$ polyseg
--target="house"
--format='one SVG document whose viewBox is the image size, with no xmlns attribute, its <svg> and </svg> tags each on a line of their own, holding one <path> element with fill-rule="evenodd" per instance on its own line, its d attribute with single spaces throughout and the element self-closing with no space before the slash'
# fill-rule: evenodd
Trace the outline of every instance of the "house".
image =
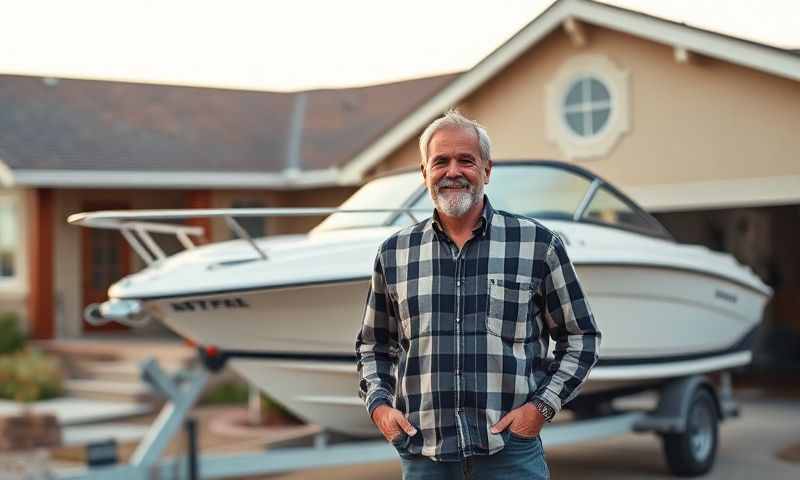
<svg viewBox="0 0 800 480">
<path fill-rule="evenodd" d="M 389 112 L 377 126 L 367 119 L 355 127 L 345 111 L 338 121 L 296 113 L 313 107 L 314 92 L 268 101 L 255 94 L 216 95 L 200 108 L 191 99 L 165 114 L 166 99 L 154 95 L 148 102 L 123 103 L 133 126 L 111 126 L 103 132 L 133 135 L 125 141 L 112 142 L 103 158 L 131 158 L 138 138 L 153 144 L 138 172 L 128 174 L 123 166 L 87 173 L 93 162 L 70 150 L 71 164 L 40 171 L 30 165 L 60 165 L 67 160 L 41 156 L 90 135 L 102 121 L 70 134 L 18 127 L 18 141 L 26 145 L 41 138 L 30 131 L 50 132 L 35 159 L 10 161 L 10 152 L 0 150 L 5 165 L 0 176 L 14 186 L 17 218 L 27 214 L 33 227 L 27 247 L 17 242 L 16 259 L 28 258 L 27 284 L 35 301 L 51 295 L 55 302 L 29 302 L 33 328 L 39 335 L 80 335 L 81 293 L 127 271 L 127 265 L 106 252 L 94 268 L 85 245 L 97 243 L 99 252 L 108 251 L 115 239 L 83 240 L 62 223 L 67 213 L 92 207 L 108 208 L 120 197 L 136 208 L 167 204 L 190 206 L 231 206 L 237 184 L 266 205 L 323 204 L 308 192 L 324 192 L 331 204 L 374 175 L 418 165 L 417 136 L 428 122 L 452 106 L 484 123 L 493 138 L 495 159 L 554 159 L 578 164 L 611 181 L 660 218 L 679 239 L 731 253 L 754 270 L 776 290 L 767 314 L 772 333 L 763 338 L 784 356 L 800 355 L 800 266 L 798 214 L 800 205 L 800 57 L 796 52 L 703 30 L 630 10 L 586 0 L 559 0 L 470 70 L 456 76 L 433 78 L 421 94 L 364 98 L 359 108 Z M 198 129 L 191 138 L 199 148 L 178 155 L 169 150 L 170 141 L 187 133 L 188 125 Z M 293 137 L 292 122 L 309 124 L 313 119 L 327 135 Z M 252 124 L 274 116 L 281 118 L 284 134 L 252 130 Z M 229 107 L 248 111 L 245 132 L 226 122 Z M 334 156 L 314 155 L 330 144 L 353 137 Z M 146 128 L 156 118 L 164 128 L 163 136 L 153 140 Z M 47 326 L 45 308 L 55 309 L 56 325 Z M 41 110 L 17 105 L 31 119 Z M 57 105 L 72 108 L 72 96 L 64 96 Z M 35 87 L 45 92 L 59 87 L 39 82 Z M 53 114 L 57 119 L 79 114 L 77 110 Z M 102 108 L 104 96 L 97 96 L 93 108 Z M 139 179 L 137 190 L 125 182 L 129 178 Z M 99 265 L 123 265 L 110 273 Z M 175 96 L 191 95 L 190 90 L 175 89 Z M 301 175 L 291 174 L 302 157 Z M 39 259 L 55 258 L 52 268 Z M 263 158 L 264 165 L 244 159 Z M 253 142 L 244 147 L 243 134 Z M 206 137 L 221 140 L 206 144 Z"/>
<path fill-rule="evenodd" d="M 68 215 L 82 211 L 109 209 L 305 206 L 336 206 L 354 191 L 356 185 L 339 183 L 337 167 L 453 78 L 449 75 L 359 88 L 281 93 L 0 75 L 0 219 L 0 310 L 17 312 L 34 338 L 72 338 L 101 330 L 82 321 L 83 307 L 106 298 L 107 287 L 119 278 L 143 266 L 117 231 L 78 228 L 65 223 Z M 253 236 L 304 231 L 320 219 L 297 218 L 261 221 L 241 220 Z M 206 229 L 206 241 L 228 239 L 232 235 L 224 225 L 199 220 Z M 179 248 L 172 237 L 156 239 L 167 251 Z"/>
<path fill-rule="evenodd" d="M 800 56 L 797 51 L 781 49 L 688 26 L 622 8 L 586 0 L 559 0 L 468 72 L 464 72 L 356 155 L 340 172 L 346 181 L 367 178 L 378 173 L 419 164 L 417 138 L 428 122 L 453 105 L 485 125 L 492 138 L 494 159 L 552 159 L 579 164 L 612 182 L 657 216 L 680 240 L 731 253 L 774 288 L 774 296 L 767 310 L 761 353 L 800 364 L 800 221 Z"/>
</svg>

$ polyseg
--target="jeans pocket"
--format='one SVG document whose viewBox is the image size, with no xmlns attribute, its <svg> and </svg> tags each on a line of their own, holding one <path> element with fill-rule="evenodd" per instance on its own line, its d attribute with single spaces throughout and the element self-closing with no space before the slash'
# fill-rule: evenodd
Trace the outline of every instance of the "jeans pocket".
<svg viewBox="0 0 800 480">
<path fill-rule="evenodd" d="M 405 451 L 410 443 L 410 436 L 401 430 L 400 434 L 391 440 L 391 444 L 399 451 Z"/>
<path fill-rule="evenodd" d="M 530 437 L 524 436 L 516 433 L 510 430 L 509 431 L 509 437 L 515 440 L 518 440 L 524 442 L 531 442 L 536 440 L 540 437 L 537 435 Z"/>
</svg>

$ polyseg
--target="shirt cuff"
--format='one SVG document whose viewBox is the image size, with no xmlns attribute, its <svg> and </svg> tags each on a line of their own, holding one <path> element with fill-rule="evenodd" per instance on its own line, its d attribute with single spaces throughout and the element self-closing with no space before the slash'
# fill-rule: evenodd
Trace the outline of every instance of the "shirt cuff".
<svg viewBox="0 0 800 480">
<path fill-rule="evenodd" d="M 368 397 L 366 405 L 367 412 L 371 420 L 373 411 L 380 405 L 385 405 L 392 406 L 392 400 L 385 392 L 379 391 L 374 394 Z"/>
</svg>

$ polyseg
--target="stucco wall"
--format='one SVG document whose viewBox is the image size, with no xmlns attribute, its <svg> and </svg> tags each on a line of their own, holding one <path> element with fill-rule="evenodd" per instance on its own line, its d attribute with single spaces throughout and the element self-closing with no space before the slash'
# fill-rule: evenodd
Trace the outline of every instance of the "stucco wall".
<svg viewBox="0 0 800 480">
<path fill-rule="evenodd" d="M 567 60 L 578 54 L 606 55 L 618 68 L 629 71 L 630 129 L 607 155 L 597 159 L 575 161 L 622 187 L 717 180 L 800 175 L 800 137 L 795 133 L 800 121 L 800 83 L 697 55 L 689 65 L 675 62 L 673 48 L 602 28 L 587 26 L 588 45 L 575 48 L 561 30 L 555 31 L 463 101 L 459 108 L 485 125 L 492 137 L 496 159 L 540 158 L 567 160 L 560 148 L 545 138 L 545 85 L 552 80 Z M 376 172 L 416 164 L 416 137 L 384 160 Z"/>
</svg>

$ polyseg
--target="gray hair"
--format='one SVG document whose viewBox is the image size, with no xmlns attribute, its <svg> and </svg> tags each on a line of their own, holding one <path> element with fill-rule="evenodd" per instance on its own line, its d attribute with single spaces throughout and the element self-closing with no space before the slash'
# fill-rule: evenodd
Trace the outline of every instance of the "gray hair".
<svg viewBox="0 0 800 480">
<path fill-rule="evenodd" d="M 429 144 L 431 139 L 436 132 L 444 128 L 456 128 L 471 129 L 475 132 L 478 139 L 480 153 L 481 157 L 484 162 L 491 160 L 491 141 L 485 128 L 476 121 L 469 119 L 464 116 L 456 109 L 451 109 L 445 113 L 442 117 L 438 118 L 428 125 L 419 138 L 419 147 L 421 158 L 421 165 L 425 165 L 427 161 Z"/>
</svg>

